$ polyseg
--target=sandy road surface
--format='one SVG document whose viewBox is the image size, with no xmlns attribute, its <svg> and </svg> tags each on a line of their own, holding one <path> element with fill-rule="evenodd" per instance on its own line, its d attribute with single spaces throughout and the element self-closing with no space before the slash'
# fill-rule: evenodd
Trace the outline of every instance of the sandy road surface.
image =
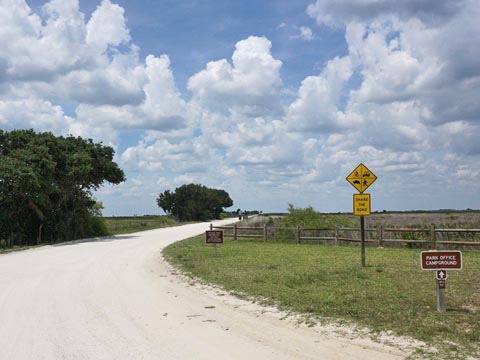
<svg viewBox="0 0 480 360">
<path fill-rule="evenodd" d="M 199 286 L 186 283 L 161 259 L 160 250 L 169 243 L 201 233 L 208 227 L 203 223 L 89 241 L 51 246 L 0 256 L 0 359 L 210 359 L 400 359 L 406 354 L 363 340 L 350 341 L 305 327 L 300 327 L 242 303 L 218 290 L 206 290 Z"/>
</svg>

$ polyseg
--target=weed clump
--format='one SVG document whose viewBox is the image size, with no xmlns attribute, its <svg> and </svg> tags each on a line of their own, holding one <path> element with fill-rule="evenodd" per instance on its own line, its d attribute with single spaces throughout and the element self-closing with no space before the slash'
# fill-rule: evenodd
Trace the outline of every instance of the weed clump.
<svg viewBox="0 0 480 360">
<path fill-rule="evenodd" d="M 350 219 L 344 216 L 338 216 L 330 214 L 323 214 L 316 211 L 310 206 L 305 208 L 296 207 L 292 204 L 288 204 L 288 214 L 285 216 L 278 219 L 279 225 L 282 227 L 294 227 L 298 225 L 307 228 L 335 228 L 335 226 L 344 227 L 352 227 L 356 225 L 356 223 Z"/>
</svg>

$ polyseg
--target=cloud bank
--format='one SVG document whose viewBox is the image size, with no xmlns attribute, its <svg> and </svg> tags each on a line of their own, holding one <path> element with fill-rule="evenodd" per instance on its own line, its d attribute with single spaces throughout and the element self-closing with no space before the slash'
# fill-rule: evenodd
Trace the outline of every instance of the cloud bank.
<svg viewBox="0 0 480 360">
<path fill-rule="evenodd" d="M 323 26 L 343 31 L 348 53 L 330 58 L 319 71 L 306 77 L 292 96 L 285 96 L 287 88 L 282 78 L 283 62 L 271 53 L 275 45 L 265 36 L 249 36 L 232 45 L 231 57 L 213 59 L 201 70 L 191 75 L 182 94 L 177 86 L 168 54 L 150 54 L 142 58 L 128 27 L 127 15 L 122 7 L 108 0 L 103 0 L 89 16 L 83 15 L 76 0 L 50 0 L 36 14 L 23 0 L 9 0 L 0 5 L 0 122 L 3 130 L 23 128 L 89 137 L 121 148 L 117 158 L 131 180 L 117 189 L 106 188 L 98 194 L 110 207 L 120 206 L 118 198 L 151 200 L 153 195 L 186 182 L 197 182 L 227 189 L 240 206 L 272 209 L 285 209 L 287 201 L 315 206 L 326 211 L 349 211 L 351 190 L 344 177 L 360 162 L 364 162 L 380 177 L 376 184 L 382 208 L 474 207 L 480 193 L 476 178 L 480 163 L 480 61 L 480 9 L 475 1 L 396 1 L 318 0 L 304 10 L 317 23 L 318 29 L 302 26 L 297 37 L 310 42 Z M 130 132 L 138 132 L 134 144 L 121 142 Z M 431 199 L 440 191 L 445 193 L 444 202 Z M 422 195 L 408 197 L 406 190 Z"/>
</svg>

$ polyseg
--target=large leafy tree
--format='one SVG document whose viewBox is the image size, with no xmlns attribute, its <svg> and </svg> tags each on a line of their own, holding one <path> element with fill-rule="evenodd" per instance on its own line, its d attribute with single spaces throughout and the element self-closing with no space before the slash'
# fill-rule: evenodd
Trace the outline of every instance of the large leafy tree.
<svg viewBox="0 0 480 360">
<path fill-rule="evenodd" d="M 188 184 L 176 188 L 174 192 L 167 190 L 160 194 L 157 199 L 157 203 L 166 213 L 174 216 L 181 221 L 186 221 L 216 219 L 220 218 L 220 214 L 224 211 L 224 208 L 232 206 L 233 202 L 228 193 L 223 190 L 208 188 L 202 185 L 196 184 Z"/>
<path fill-rule="evenodd" d="M 125 180 L 124 173 L 113 160 L 114 152 L 113 148 L 77 137 L 57 137 L 50 133 L 36 133 L 32 130 L 18 130 L 6 132 L 0 130 L 0 239 L 6 240 L 10 243 L 27 244 L 34 242 L 41 243 L 46 236 L 48 241 L 67 240 L 93 234 L 93 216 L 98 210 L 98 205 L 91 195 L 91 191 L 99 188 L 105 181 L 116 184 Z"/>
</svg>

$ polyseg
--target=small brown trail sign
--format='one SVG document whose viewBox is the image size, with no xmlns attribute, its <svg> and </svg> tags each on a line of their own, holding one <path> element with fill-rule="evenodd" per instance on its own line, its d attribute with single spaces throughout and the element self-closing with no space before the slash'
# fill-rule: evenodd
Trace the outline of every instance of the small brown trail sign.
<svg viewBox="0 0 480 360">
<path fill-rule="evenodd" d="M 437 270 L 436 273 L 436 279 L 439 280 L 446 280 L 447 278 L 447 272 L 444 270 Z"/>
<path fill-rule="evenodd" d="M 214 255 L 216 258 L 217 254 L 217 244 L 223 244 L 223 231 L 219 230 L 207 230 L 206 233 L 205 240 L 206 244 L 212 244 L 214 248 Z"/>
<path fill-rule="evenodd" d="M 422 251 L 421 254 L 421 268 L 424 270 L 444 270 L 448 269 L 453 270 L 462 270 L 462 255 L 461 251 Z"/>
<path fill-rule="evenodd" d="M 206 233 L 206 244 L 223 244 L 223 231 L 219 230 L 207 230 Z"/>
</svg>

